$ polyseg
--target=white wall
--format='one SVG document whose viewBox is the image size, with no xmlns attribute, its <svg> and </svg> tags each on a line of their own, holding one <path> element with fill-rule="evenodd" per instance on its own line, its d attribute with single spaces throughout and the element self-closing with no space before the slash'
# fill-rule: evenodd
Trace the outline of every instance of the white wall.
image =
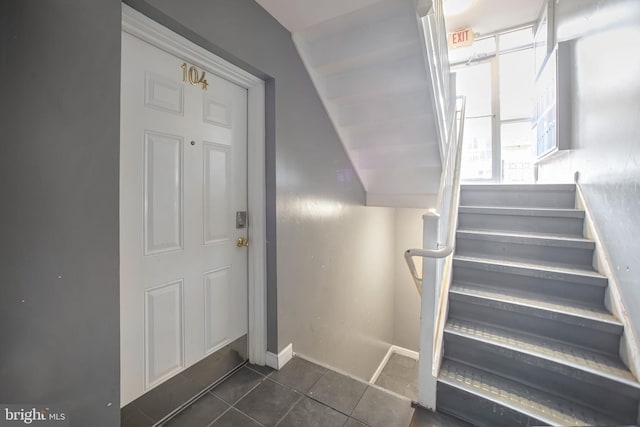
<svg viewBox="0 0 640 427">
<path fill-rule="evenodd" d="M 294 343 L 294 351 L 366 380 L 371 377 L 393 341 L 394 311 L 394 265 L 393 261 L 394 239 L 394 220 L 393 209 L 364 207 L 359 205 L 325 201 L 331 214 L 325 216 L 325 208 L 319 204 L 314 214 L 314 201 L 309 199 L 310 208 L 297 212 L 290 225 L 279 232 L 278 260 L 282 263 L 278 271 L 279 291 L 279 334 L 283 343 L 288 340 Z"/>
<path fill-rule="evenodd" d="M 575 170 L 579 172 L 586 199 L 594 214 L 594 219 L 609 254 L 617 281 L 636 333 L 640 328 L 640 286 L 640 224 L 638 220 L 640 209 L 640 46 L 640 3 L 636 0 L 611 0 L 604 2 L 593 0 L 561 0 L 555 9 L 558 20 L 558 35 L 560 39 L 576 39 L 573 70 L 573 134 L 572 149 L 554 156 L 540 165 L 540 181 L 570 181 Z"/>
<path fill-rule="evenodd" d="M 423 223 L 422 216 L 426 211 L 422 209 L 403 209 L 397 208 L 395 212 L 395 241 L 394 262 L 395 266 L 394 301 L 394 327 L 393 344 L 415 351 L 419 350 L 420 311 L 421 301 L 413 280 L 409 272 L 403 255 L 405 250 L 413 248 L 423 248 Z M 422 258 L 415 258 L 416 267 L 421 275 L 422 263 Z"/>
</svg>

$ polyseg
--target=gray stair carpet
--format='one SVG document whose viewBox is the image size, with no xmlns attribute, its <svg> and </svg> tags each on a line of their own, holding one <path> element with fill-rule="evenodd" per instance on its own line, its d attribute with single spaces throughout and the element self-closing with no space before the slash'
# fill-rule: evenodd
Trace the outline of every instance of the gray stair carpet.
<svg viewBox="0 0 640 427">
<path fill-rule="evenodd" d="M 452 282 L 449 292 L 449 310 L 444 332 L 444 357 L 438 378 L 437 393 L 437 409 L 479 426 L 589 425 L 596 426 L 633 425 L 637 424 L 640 396 L 640 384 L 619 356 L 620 340 L 624 331 L 623 325 L 604 305 L 608 279 L 593 269 L 595 243 L 583 236 L 585 213 L 575 207 L 575 185 L 462 185 Z"/>
</svg>

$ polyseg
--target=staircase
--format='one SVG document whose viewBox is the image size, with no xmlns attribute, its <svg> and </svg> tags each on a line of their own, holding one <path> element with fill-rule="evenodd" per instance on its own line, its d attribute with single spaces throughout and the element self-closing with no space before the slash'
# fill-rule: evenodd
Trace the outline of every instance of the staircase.
<svg viewBox="0 0 640 427">
<path fill-rule="evenodd" d="M 413 0 L 382 0 L 338 16 L 293 33 L 293 40 L 332 122 L 365 189 L 367 205 L 379 206 L 427 208 L 435 206 L 442 170 L 440 135 L 445 138 L 439 124 L 434 86 L 427 59 L 427 47 L 422 23 Z M 447 93 L 448 88 L 439 88 Z"/>
<path fill-rule="evenodd" d="M 444 354 L 437 386 L 437 409 L 478 425 L 486 426 L 543 425 L 629 425 L 637 423 L 640 384 L 620 359 L 619 352 L 623 326 L 604 306 L 608 280 L 593 269 L 594 242 L 583 237 L 584 212 L 575 208 L 575 185 L 462 185 L 452 282 L 449 292 L 449 311 L 444 333 Z"/>
</svg>

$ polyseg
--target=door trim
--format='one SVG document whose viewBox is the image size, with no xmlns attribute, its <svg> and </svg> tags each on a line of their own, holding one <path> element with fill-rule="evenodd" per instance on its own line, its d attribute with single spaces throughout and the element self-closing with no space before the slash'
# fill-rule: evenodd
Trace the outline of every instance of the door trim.
<svg viewBox="0 0 640 427">
<path fill-rule="evenodd" d="M 267 343 L 266 318 L 266 192 L 264 183 L 265 175 L 265 86 L 263 80 L 228 62 L 147 17 L 129 6 L 122 4 L 122 30 L 148 43 L 197 66 L 208 70 L 225 79 L 248 90 L 247 169 L 247 193 L 250 216 L 248 259 L 248 353 L 250 362 L 259 365 L 264 365 L 266 361 Z"/>
</svg>

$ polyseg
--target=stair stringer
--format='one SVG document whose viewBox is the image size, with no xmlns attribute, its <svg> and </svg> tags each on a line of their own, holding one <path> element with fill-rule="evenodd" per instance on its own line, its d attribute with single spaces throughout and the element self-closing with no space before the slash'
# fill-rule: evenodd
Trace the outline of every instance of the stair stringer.
<svg viewBox="0 0 640 427">
<path fill-rule="evenodd" d="M 619 355 L 624 363 L 638 379 L 640 370 L 640 355 L 637 337 L 633 328 L 625 307 L 613 269 L 611 265 L 610 258 L 601 238 L 591 210 L 586 200 L 580 183 L 576 180 L 576 208 L 584 210 L 585 214 L 584 225 L 584 236 L 594 241 L 596 246 L 594 251 L 593 264 L 593 268 L 600 273 L 608 278 L 608 286 L 605 296 L 605 306 L 624 324 L 624 332 L 620 341 L 620 351 Z"/>
<path fill-rule="evenodd" d="M 426 208 L 435 206 L 442 170 L 439 135 L 431 76 L 424 58 L 425 44 L 423 28 L 413 0 L 384 0 L 369 6 L 337 17 L 292 34 L 292 39 L 351 162 L 366 192 L 367 205 L 378 206 Z"/>
</svg>

